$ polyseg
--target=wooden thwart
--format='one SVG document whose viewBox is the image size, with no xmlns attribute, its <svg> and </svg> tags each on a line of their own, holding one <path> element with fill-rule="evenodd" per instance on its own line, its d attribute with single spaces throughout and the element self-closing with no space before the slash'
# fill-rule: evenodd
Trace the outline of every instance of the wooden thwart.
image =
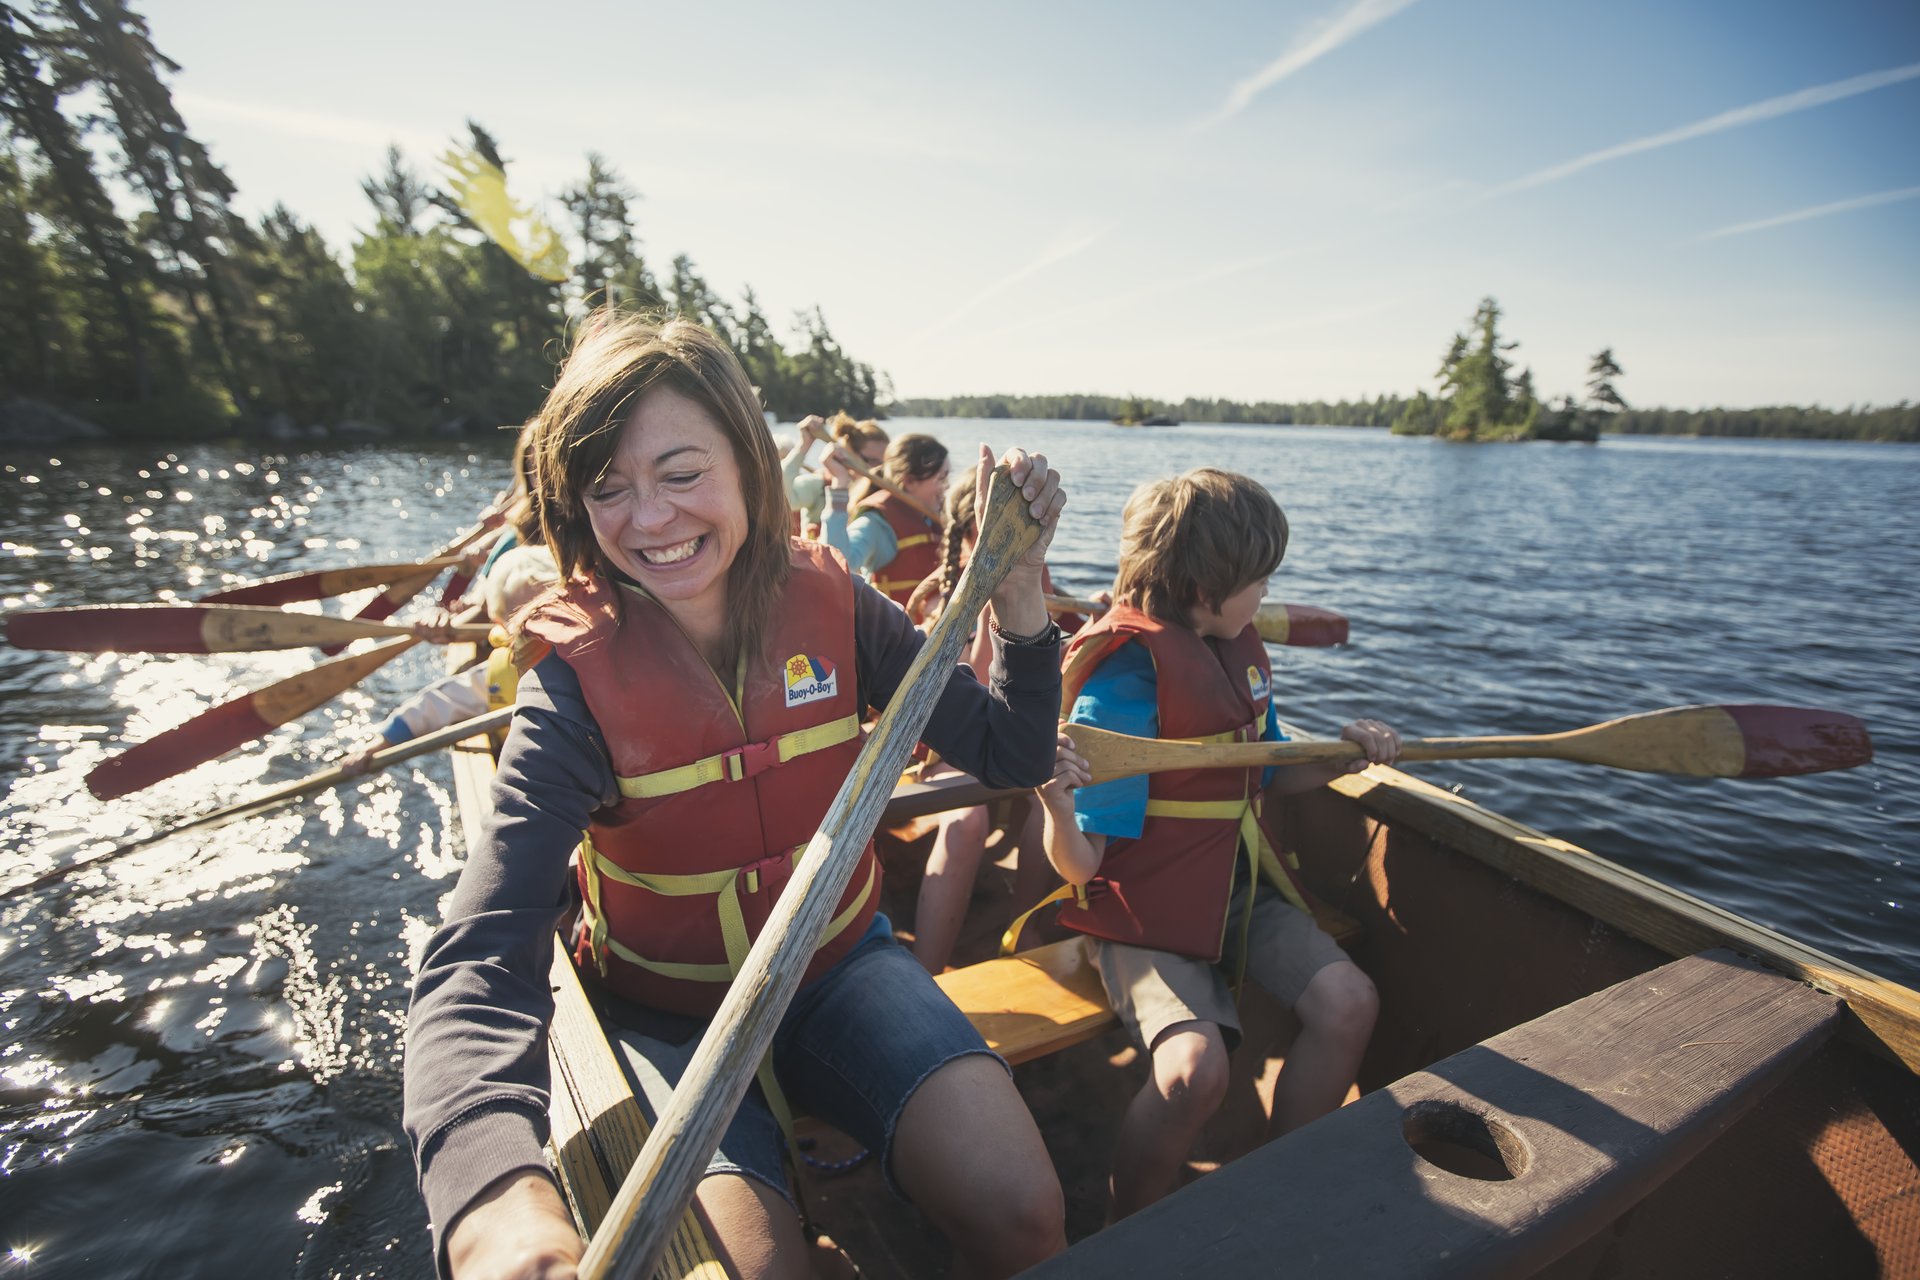
<svg viewBox="0 0 1920 1280">
<path fill-rule="evenodd" d="M 1532 1274 L 1603 1230 L 1680 1169 L 1831 1036 L 1842 1014 L 1839 1001 L 1727 951 L 1714 951 L 1665 966 L 1568 1005 L 1404 1078 L 1220 1170 L 1026 1274 L 1045 1280 L 1126 1274 L 1172 1277 L 1273 1274 L 1276 1268 L 1312 1275 L 1467 1277 Z"/>
<path fill-rule="evenodd" d="M 1108 1002 L 1096 967 L 1089 960 L 1077 936 L 939 975 L 935 981 L 977 1028 L 990 1047 L 1017 1066 L 1094 1038 L 1119 1022 Z M 1316 909 L 1316 922 L 1344 947 L 1362 935 L 1360 923 L 1323 904 Z"/>
</svg>

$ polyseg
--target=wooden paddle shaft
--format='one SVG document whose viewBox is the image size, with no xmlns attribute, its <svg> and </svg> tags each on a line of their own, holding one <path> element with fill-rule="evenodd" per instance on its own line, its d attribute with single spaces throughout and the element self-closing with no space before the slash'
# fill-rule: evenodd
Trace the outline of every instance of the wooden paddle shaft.
<svg viewBox="0 0 1920 1280">
<path fill-rule="evenodd" d="M 1629 770 L 1706 777 L 1760 777 L 1785 776 L 1852 767 L 1872 759 L 1872 743 L 1863 724 L 1845 713 L 1799 708 L 1763 706 L 1688 706 L 1648 712 L 1556 734 L 1414 739 L 1403 744 L 1399 762 L 1504 758 L 1551 758 Z M 1135 738 L 1083 725 L 1066 727 L 1077 753 L 1089 761 L 1094 782 L 1182 769 L 1351 762 L 1364 757 L 1359 745 L 1346 741 L 1215 743 Z"/>
<path fill-rule="evenodd" d="M 766 1052 L 811 956 L 869 840 L 896 781 L 952 672 L 977 615 L 1005 574 L 1035 543 L 1042 531 L 1002 466 L 995 470 L 980 538 L 950 606 L 941 615 L 866 742 L 730 989 L 579 1266 L 581 1280 L 650 1275 Z"/>
<path fill-rule="evenodd" d="M 877 486 L 893 493 L 929 519 L 940 523 L 943 518 L 939 512 L 906 492 L 899 484 L 867 465 L 865 461 L 844 447 L 829 434 L 817 426 L 809 426 L 809 434 L 815 439 L 827 444 L 838 453 L 842 461 L 851 469 Z"/>
<path fill-rule="evenodd" d="M 1345 616 L 1333 610 L 1312 606 L 1269 602 L 1261 605 L 1252 622 L 1257 632 L 1267 643 L 1300 647 L 1327 647 L 1346 643 L 1348 638 L 1348 622 Z M 1049 594 L 1045 599 L 1049 610 L 1056 613 L 1085 613 L 1093 617 L 1103 613 L 1109 607 L 1099 601 Z"/>
<path fill-rule="evenodd" d="M 367 770 L 350 774 L 341 766 L 331 767 L 225 808 L 203 814 L 55 868 L 0 891 L 0 900 L 57 882 L 81 870 L 113 860 L 163 840 L 195 830 L 214 828 L 262 814 L 282 805 L 476 735 L 506 726 L 514 711 L 509 706 L 375 752 Z"/>
</svg>

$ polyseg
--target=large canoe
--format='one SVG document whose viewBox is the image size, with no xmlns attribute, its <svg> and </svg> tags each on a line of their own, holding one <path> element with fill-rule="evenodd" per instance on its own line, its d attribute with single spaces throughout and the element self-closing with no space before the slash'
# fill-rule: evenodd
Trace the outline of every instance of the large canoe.
<svg viewBox="0 0 1920 1280">
<path fill-rule="evenodd" d="M 1149 1210 L 1101 1231 L 1107 1160 L 1118 1115 L 1145 1075 L 1071 939 L 995 960 L 990 947 L 1010 909 L 1005 875 L 977 892 L 959 968 L 940 982 L 1010 1061 L 1052 1151 L 1068 1198 L 1070 1251 L 1029 1274 L 1051 1277 L 1270 1275 L 1656 1277 L 1920 1276 L 1920 994 L 1396 771 L 1378 767 L 1281 803 L 1284 837 L 1327 909 L 1326 923 L 1379 987 L 1382 1012 L 1362 1069 L 1358 1101 L 1276 1142 L 1259 1145 L 1274 1075 L 1294 1031 L 1289 1015 L 1254 991 L 1230 1098 L 1189 1160 L 1190 1182 Z M 585 1233 L 595 1228 L 646 1130 L 564 956 L 555 958 L 553 1164 Z M 806 1171 L 805 1199 L 816 1222 L 869 1277 L 946 1275 L 949 1251 L 931 1226 L 886 1189 L 870 1158 L 847 1172 L 826 1168 L 855 1153 L 844 1138 L 802 1122 L 821 1167 Z M 965 782 L 897 791 L 885 842 L 891 916 L 907 921 L 928 837 L 912 816 L 982 796 Z M 478 739 L 454 754 L 461 817 L 470 833 L 487 806 L 491 757 Z M 660 1274 L 723 1276 L 691 1214 Z"/>
</svg>

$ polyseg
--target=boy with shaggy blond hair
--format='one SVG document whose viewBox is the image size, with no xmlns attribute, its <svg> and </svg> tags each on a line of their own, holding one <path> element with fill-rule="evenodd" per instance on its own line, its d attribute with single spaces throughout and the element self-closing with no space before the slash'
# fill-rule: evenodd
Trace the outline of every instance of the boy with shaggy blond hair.
<svg viewBox="0 0 1920 1280">
<path fill-rule="evenodd" d="M 1088 766 L 1071 747 L 1072 722 L 1150 738 L 1278 739 L 1267 654 L 1252 621 L 1289 538 L 1285 516 L 1263 486 L 1243 475 L 1204 467 L 1136 490 L 1125 509 L 1114 608 L 1078 634 L 1066 655 L 1063 699 L 1068 718 L 1053 780 L 1040 790 L 1048 858 L 1074 891 L 1059 922 L 1083 933 L 1116 1013 L 1151 1060 L 1151 1077 L 1124 1113 L 1111 1178 L 1112 1218 L 1125 1217 L 1169 1191 L 1193 1141 L 1226 1094 L 1229 1052 L 1241 1035 L 1234 994 L 1242 977 L 1252 979 L 1293 1010 L 1302 1025 L 1275 1088 L 1272 1137 L 1338 1107 L 1353 1082 L 1378 1009 L 1373 984 L 1316 924 L 1292 867 L 1268 835 L 1259 811 L 1264 778 L 1261 769 L 1188 770 L 1090 785 Z M 1271 771 L 1278 794 L 1310 790 L 1343 773 L 1397 758 L 1399 736 L 1383 722 L 1359 719 L 1341 730 L 1368 758 L 1348 766 L 1295 766 Z"/>
</svg>

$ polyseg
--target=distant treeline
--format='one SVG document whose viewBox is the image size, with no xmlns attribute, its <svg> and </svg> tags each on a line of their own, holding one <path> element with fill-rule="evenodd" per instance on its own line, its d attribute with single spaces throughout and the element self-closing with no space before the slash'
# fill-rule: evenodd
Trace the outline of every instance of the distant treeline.
<svg viewBox="0 0 1920 1280">
<path fill-rule="evenodd" d="M 895 417 L 1013 418 L 1107 422 L 1138 405 L 1184 422 L 1391 427 L 1412 398 L 1386 395 L 1353 401 L 1251 402 L 1187 399 L 1180 402 L 1090 395 L 994 395 L 904 399 L 888 404 L 886 412 Z M 1854 440 L 1920 443 L 1920 406 L 1903 402 L 1887 407 L 1860 406 L 1837 410 L 1819 407 L 1775 406 L 1744 409 L 1627 409 L 1609 415 L 1603 428 L 1606 433 Z"/>
<path fill-rule="evenodd" d="M 1391 426 L 1407 405 L 1406 397 L 1390 396 L 1354 401 L 1251 402 L 1188 398 L 1180 402 L 1090 394 L 1086 395 L 990 395 L 895 400 L 886 409 L 891 416 L 901 417 L 1064 420 L 1105 422 L 1128 416 L 1136 420 L 1153 415 L 1165 415 L 1181 422 L 1358 426 Z"/>
<path fill-rule="evenodd" d="M 1607 427 L 1609 432 L 1630 434 L 1720 436 L 1807 439 L 1848 439 L 1891 442 L 1920 443 L 1920 406 L 1903 402 L 1887 407 L 1851 407 L 1842 410 L 1796 406 L 1774 406 L 1745 409 L 1626 409 L 1610 417 Z"/>
<path fill-rule="evenodd" d="M 602 158 L 588 154 L 579 181 L 561 193 L 564 222 L 548 245 L 553 278 L 540 278 L 490 239 L 455 180 L 418 169 L 396 149 L 362 183 L 366 231 L 337 247 L 284 207 L 251 221 L 234 209 L 235 185 L 175 108 L 168 81 L 179 68 L 158 50 L 144 20 L 123 0 L 0 0 L 0 428 L 45 404 L 121 432 L 168 436 L 300 431 L 354 422 L 357 432 L 486 430 L 521 421 L 539 405 L 572 321 L 610 294 L 625 303 L 671 309 L 706 322 L 735 347 L 770 408 L 784 417 L 843 409 L 867 417 L 886 389 L 874 370 L 840 347 L 817 308 L 776 329 L 750 288 L 737 300 L 719 297 L 684 254 L 662 269 L 643 255 L 634 217 L 639 197 Z M 510 166 L 485 128 L 473 123 L 456 148 L 503 173 Z M 490 210 L 523 217 L 500 190 Z"/>
</svg>

